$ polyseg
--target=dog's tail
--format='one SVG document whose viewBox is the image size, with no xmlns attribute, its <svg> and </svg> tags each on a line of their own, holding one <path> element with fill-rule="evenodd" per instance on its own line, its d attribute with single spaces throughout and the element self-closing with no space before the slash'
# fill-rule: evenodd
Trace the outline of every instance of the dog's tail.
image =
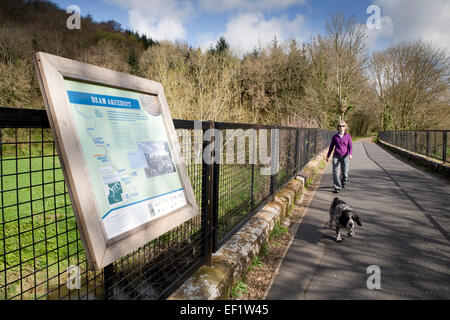
<svg viewBox="0 0 450 320">
<path fill-rule="evenodd" d="M 339 198 L 337 197 L 335 197 L 332 202 L 330 206 L 329 213 L 330 213 L 330 217 L 332 217 L 334 214 L 334 208 L 336 207 L 339 200 Z"/>
</svg>

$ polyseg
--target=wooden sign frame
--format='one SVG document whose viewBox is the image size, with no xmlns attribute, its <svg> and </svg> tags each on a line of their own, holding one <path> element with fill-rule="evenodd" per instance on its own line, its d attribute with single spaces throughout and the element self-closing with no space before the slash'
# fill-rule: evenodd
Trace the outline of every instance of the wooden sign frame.
<svg viewBox="0 0 450 320">
<path fill-rule="evenodd" d="M 46 109 L 71 199 L 72 205 L 90 268 L 98 270 L 131 252 L 200 213 L 196 203 L 194 194 L 187 171 L 162 85 L 154 81 L 45 53 L 39 52 L 34 55 L 34 61 L 42 94 L 44 99 Z M 185 205 L 171 212 L 156 218 L 113 239 L 108 238 L 93 191 L 93 185 L 91 180 L 72 112 L 71 105 L 65 85 L 65 80 L 71 80 L 155 96 L 159 103 L 173 162 L 178 173 L 186 201 Z"/>
</svg>

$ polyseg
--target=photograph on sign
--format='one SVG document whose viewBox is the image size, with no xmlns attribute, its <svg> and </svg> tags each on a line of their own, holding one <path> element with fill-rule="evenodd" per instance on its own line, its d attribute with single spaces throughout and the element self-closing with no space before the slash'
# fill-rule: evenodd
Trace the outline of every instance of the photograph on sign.
<svg viewBox="0 0 450 320">
<path fill-rule="evenodd" d="M 87 255 L 92 267 L 98 269 L 116 260 L 198 214 L 199 212 L 181 153 L 176 134 L 161 84 L 153 81 L 43 53 L 37 53 L 34 59 L 51 126 L 56 137 L 57 145 L 69 191 Z"/>
</svg>

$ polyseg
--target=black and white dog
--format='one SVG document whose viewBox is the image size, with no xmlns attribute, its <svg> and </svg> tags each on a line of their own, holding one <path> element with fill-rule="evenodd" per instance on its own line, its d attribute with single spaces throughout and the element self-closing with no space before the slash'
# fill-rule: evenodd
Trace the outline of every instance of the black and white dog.
<svg viewBox="0 0 450 320">
<path fill-rule="evenodd" d="M 329 214 L 330 218 L 328 224 L 331 229 L 334 221 L 336 232 L 336 242 L 342 242 L 343 240 L 340 234 L 340 228 L 344 227 L 347 231 L 348 236 L 353 236 L 353 229 L 355 225 L 355 221 L 358 226 L 362 226 L 360 219 L 353 211 L 349 205 L 344 201 L 336 197 L 333 201 L 330 207 Z"/>
</svg>

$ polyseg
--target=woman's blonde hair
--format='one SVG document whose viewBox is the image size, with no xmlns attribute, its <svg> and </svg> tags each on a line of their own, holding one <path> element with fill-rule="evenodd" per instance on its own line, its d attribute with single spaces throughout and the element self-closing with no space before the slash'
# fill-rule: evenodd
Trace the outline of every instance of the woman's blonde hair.
<svg viewBox="0 0 450 320">
<path fill-rule="evenodd" d="M 343 124 L 344 126 L 345 124 L 345 130 L 348 130 L 348 126 L 345 121 L 339 121 L 337 125 L 337 129 L 339 130 L 339 125 Z"/>
</svg>

